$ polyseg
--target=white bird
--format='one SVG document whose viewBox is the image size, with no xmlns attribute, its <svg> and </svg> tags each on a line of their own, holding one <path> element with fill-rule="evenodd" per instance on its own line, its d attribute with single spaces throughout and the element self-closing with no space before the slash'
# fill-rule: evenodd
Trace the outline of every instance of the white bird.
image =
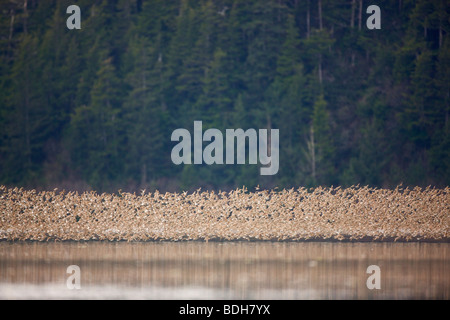
<svg viewBox="0 0 450 320">
<path fill-rule="evenodd" d="M 219 14 L 223 16 L 225 16 L 225 14 L 228 9 L 228 8 L 226 5 L 222 10 L 218 11 L 218 15 Z"/>
</svg>

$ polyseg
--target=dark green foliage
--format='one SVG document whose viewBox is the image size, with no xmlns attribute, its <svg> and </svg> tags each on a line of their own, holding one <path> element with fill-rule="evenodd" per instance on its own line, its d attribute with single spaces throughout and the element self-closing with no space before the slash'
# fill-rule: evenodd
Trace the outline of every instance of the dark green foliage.
<svg viewBox="0 0 450 320">
<path fill-rule="evenodd" d="M 0 184 L 47 188 L 61 185 L 75 188 L 88 186 L 100 191 L 155 189 L 175 190 L 204 188 L 225 189 L 240 187 L 285 187 L 366 184 L 379 187 L 392 187 L 400 184 L 446 186 L 450 181 L 450 22 L 450 4 L 448 0 L 380 1 L 382 30 L 367 30 L 367 1 L 338 0 L 305 1 L 283 0 L 183 0 L 161 1 L 114 0 L 77 1 L 82 14 L 81 30 L 68 30 L 66 8 L 72 1 L 25 1 L 2 1 L 0 7 Z M 262 129 L 280 129 L 280 167 L 277 176 L 259 176 L 259 165 L 173 165 L 170 156 L 174 143 L 169 140 L 175 128 L 193 129 L 193 120 L 203 120 L 203 128 Z"/>
</svg>

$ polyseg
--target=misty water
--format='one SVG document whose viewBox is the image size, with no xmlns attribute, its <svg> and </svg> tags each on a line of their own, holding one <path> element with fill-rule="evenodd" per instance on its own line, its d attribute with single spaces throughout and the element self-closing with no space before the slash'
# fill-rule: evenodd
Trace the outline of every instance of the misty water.
<svg viewBox="0 0 450 320">
<path fill-rule="evenodd" d="M 361 243 L 339 242 L 122 242 L 0 242 L 0 299 L 450 299 L 450 243 L 423 243 L 369 242 Z M 372 275 L 366 272 L 371 264 L 379 267 L 380 289 L 368 289 L 366 280 Z M 73 288 L 72 273 L 67 273 L 67 268 L 72 265 L 79 266 L 80 289 Z"/>
</svg>

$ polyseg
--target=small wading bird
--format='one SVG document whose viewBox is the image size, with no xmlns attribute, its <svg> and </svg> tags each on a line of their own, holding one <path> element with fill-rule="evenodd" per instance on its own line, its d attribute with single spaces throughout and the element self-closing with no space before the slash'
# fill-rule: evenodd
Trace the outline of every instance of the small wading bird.
<svg viewBox="0 0 450 320">
<path fill-rule="evenodd" d="M 258 190 L 251 192 L 244 188 L 228 192 L 198 191 L 191 193 L 149 193 L 143 192 L 139 195 L 121 192 L 120 195 L 90 192 L 82 193 L 47 191 L 39 193 L 18 188 L 10 189 L 0 185 L 0 240 L 36 240 L 40 241 L 57 240 L 195 240 L 220 239 L 224 240 L 257 239 L 263 240 L 344 239 L 358 240 L 368 238 L 375 239 L 413 239 L 450 240 L 450 207 L 449 202 L 450 186 L 444 189 L 418 188 L 401 190 L 375 189 L 367 187 L 298 189 L 276 191 Z"/>
</svg>

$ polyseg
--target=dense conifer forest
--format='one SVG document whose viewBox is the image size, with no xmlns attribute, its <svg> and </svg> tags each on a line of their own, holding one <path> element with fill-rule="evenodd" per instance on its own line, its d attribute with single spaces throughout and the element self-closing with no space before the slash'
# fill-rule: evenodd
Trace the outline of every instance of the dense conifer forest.
<svg viewBox="0 0 450 320">
<path fill-rule="evenodd" d="M 447 186 L 450 182 L 450 2 L 446 0 L 393 0 L 389 1 L 343 0 L 150 0 L 87 1 L 1 0 L 0 6 L 0 184 L 42 189 L 117 191 L 162 190 L 227 189 L 242 187 L 277 188 L 364 185 L 392 188 L 400 184 L 416 186 Z M 178 128 L 192 129 L 194 120 L 202 120 L 204 128 L 279 129 L 279 172 L 272 176 L 261 176 L 257 165 L 175 165 L 171 160 L 171 133 Z M 81 10 L 81 29 L 69 30 L 66 25 L 68 5 L 77 4 Z M 368 5 L 377 5 L 381 10 L 381 30 L 366 27 Z"/>
</svg>

